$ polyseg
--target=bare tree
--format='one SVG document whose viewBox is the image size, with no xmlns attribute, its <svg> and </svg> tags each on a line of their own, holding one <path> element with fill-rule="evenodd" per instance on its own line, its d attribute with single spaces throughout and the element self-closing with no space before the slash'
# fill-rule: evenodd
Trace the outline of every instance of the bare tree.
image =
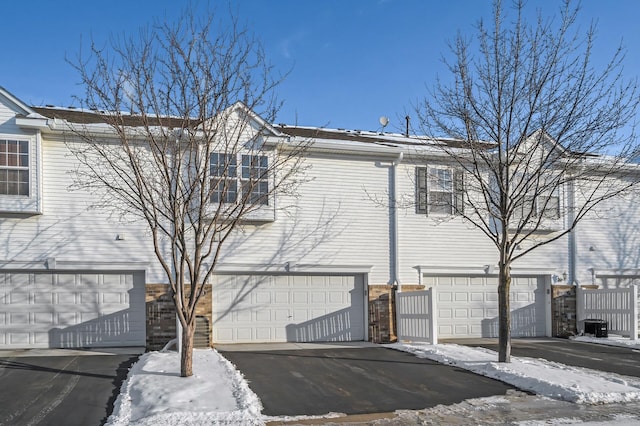
<svg viewBox="0 0 640 426">
<path fill-rule="evenodd" d="M 460 170 L 460 178 L 452 184 L 462 187 L 464 201 L 451 207 L 490 239 L 499 252 L 499 362 L 509 362 L 511 349 L 510 291 L 512 263 L 529 253 L 570 233 L 582 219 L 605 201 L 633 188 L 638 183 L 637 170 L 627 159 L 636 157 L 634 128 L 638 97 L 635 78 L 626 82 L 622 74 L 623 49 L 617 48 L 609 62 L 599 69 L 593 63 L 595 27 L 591 25 L 583 36 L 575 27 L 579 8 L 568 1 L 564 2 L 558 19 L 545 19 L 539 11 L 535 24 L 526 23 L 524 1 L 514 1 L 511 16 L 500 0 L 494 2 L 492 23 L 479 22 L 476 38 L 469 40 L 459 35 L 450 46 L 454 60 L 445 61 L 453 78 L 451 83 L 438 82 L 427 99 L 416 107 L 424 134 L 451 137 L 463 142 L 458 148 L 443 148 L 448 159 Z"/>
<path fill-rule="evenodd" d="M 294 174 L 301 169 L 301 147 L 283 146 L 282 139 L 272 140 L 270 125 L 279 107 L 272 91 L 283 78 L 275 78 L 260 43 L 233 19 L 229 25 L 217 24 L 212 13 L 197 17 L 194 10 L 188 9 L 176 23 L 158 23 L 141 31 L 137 37 L 114 38 L 102 49 L 93 44 L 88 58 L 81 55 L 72 63 L 80 75 L 85 91 L 82 106 L 96 111 L 93 118 L 78 120 L 71 130 L 82 143 L 69 143 L 80 164 L 76 173 L 76 185 L 100 195 L 101 205 L 127 218 L 141 218 L 150 233 L 155 255 L 167 277 L 182 332 L 181 355 L 181 376 L 192 376 L 192 355 L 197 305 L 227 240 L 244 223 L 274 215 L 274 195 L 295 190 Z"/>
</svg>

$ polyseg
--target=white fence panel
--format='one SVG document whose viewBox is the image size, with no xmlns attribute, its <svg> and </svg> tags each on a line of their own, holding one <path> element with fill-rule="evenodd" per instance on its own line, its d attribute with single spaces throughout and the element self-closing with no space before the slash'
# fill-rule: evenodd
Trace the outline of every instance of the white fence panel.
<svg viewBox="0 0 640 426">
<path fill-rule="evenodd" d="M 437 344 L 436 310 L 435 303 L 435 290 L 431 288 L 427 290 L 411 292 L 401 292 L 396 294 L 397 322 L 397 332 L 399 341 L 411 341 L 428 342 L 432 344 Z"/>
<path fill-rule="evenodd" d="M 637 286 L 632 286 L 628 288 L 610 289 L 597 289 L 591 290 L 587 289 L 577 288 L 577 303 L 578 323 L 579 331 L 584 331 L 584 320 L 589 319 L 599 319 L 607 322 L 609 332 L 628 336 L 634 340 L 638 338 L 638 329 L 640 302 L 638 298 L 638 290 Z"/>
</svg>

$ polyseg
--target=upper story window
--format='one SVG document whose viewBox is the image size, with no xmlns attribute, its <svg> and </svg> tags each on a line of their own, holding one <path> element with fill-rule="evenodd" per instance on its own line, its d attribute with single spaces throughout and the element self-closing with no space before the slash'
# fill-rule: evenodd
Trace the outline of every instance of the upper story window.
<svg viewBox="0 0 640 426">
<path fill-rule="evenodd" d="M 4 195 L 29 196 L 29 141 L 17 140 L 0 139 L 0 195 Z"/>
<path fill-rule="evenodd" d="M 241 181 L 243 196 L 248 196 L 248 200 L 250 204 L 256 204 L 267 205 L 269 189 L 268 180 L 268 160 L 267 156 L 259 155 L 242 155 L 242 177 Z"/>
<path fill-rule="evenodd" d="M 210 157 L 210 178 L 211 192 L 210 199 L 211 203 L 220 203 L 221 199 L 225 203 L 232 203 L 237 201 L 237 189 L 238 185 L 237 178 L 237 163 L 235 154 L 212 153 Z"/>
<path fill-rule="evenodd" d="M 543 193 L 537 196 L 528 194 L 524 197 L 523 201 L 517 204 L 514 210 L 514 218 L 517 220 L 521 220 L 529 215 L 532 220 L 541 217 L 546 220 L 556 220 L 560 219 L 560 200 L 559 191 L 556 187 L 555 191 Z"/>
<path fill-rule="evenodd" d="M 238 201 L 238 195 L 242 193 L 242 199 L 246 199 L 249 204 L 268 205 L 269 184 L 268 173 L 268 157 L 263 155 L 242 155 L 218 153 L 212 153 L 210 157 L 210 178 L 211 192 L 210 199 L 211 203 L 233 203 Z M 238 159 L 240 159 L 240 172 L 238 175 Z"/>
<path fill-rule="evenodd" d="M 417 213 L 441 215 L 452 215 L 461 214 L 463 210 L 463 198 L 464 200 L 462 174 L 463 173 L 450 167 L 431 166 L 416 168 L 416 198 Z"/>
</svg>

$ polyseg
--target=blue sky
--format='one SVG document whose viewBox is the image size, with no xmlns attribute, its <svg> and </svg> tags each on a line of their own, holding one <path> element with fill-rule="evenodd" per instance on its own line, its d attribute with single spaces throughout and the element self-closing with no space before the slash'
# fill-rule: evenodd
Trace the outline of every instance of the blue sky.
<svg viewBox="0 0 640 426">
<path fill-rule="evenodd" d="M 453 39 L 458 31 L 472 36 L 479 17 L 491 18 L 490 0 L 452 0 L 440 1 L 418 0 L 241 0 L 228 2 L 218 1 L 225 9 L 228 3 L 264 43 L 269 60 L 281 71 L 292 71 L 276 92 L 285 103 L 276 121 L 281 123 L 365 130 L 379 130 L 378 118 L 383 114 L 391 118 L 387 130 L 403 130 L 405 114 L 412 114 L 412 104 L 424 95 L 437 76 L 448 76 L 441 62 L 442 55 L 447 53 L 447 41 Z M 0 27 L 3 55 L 0 65 L 0 85 L 30 105 L 75 106 L 72 95 L 81 93 L 77 74 L 64 58 L 74 58 L 82 44 L 86 46 L 90 40 L 103 41 L 111 34 L 133 33 L 156 17 L 170 19 L 178 15 L 187 1 L 171 0 L 112 0 L 105 2 L 62 0 L 37 0 L 28 2 L 2 2 L 3 23 Z M 598 1 L 584 0 L 579 23 L 585 30 L 592 20 L 598 20 L 598 32 L 596 61 L 605 61 L 622 41 L 627 50 L 625 77 L 636 77 L 640 70 L 640 3 L 635 0 Z M 557 0 L 529 0 L 528 10 L 539 8 L 547 15 L 556 14 L 561 2 Z"/>
</svg>

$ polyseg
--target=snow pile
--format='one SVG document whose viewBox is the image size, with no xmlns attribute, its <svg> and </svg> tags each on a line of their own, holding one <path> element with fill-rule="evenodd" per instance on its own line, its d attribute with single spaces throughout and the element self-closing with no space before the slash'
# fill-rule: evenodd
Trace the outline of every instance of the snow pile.
<svg viewBox="0 0 640 426">
<path fill-rule="evenodd" d="M 455 366 L 508 383 L 520 389 L 548 397 L 577 403 L 596 404 L 640 401 L 640 379 L 565 365 L 541 359 L 511 357 L 511 363 L 497 363 L 498 356 L 496 352 L 480 347 L 475 348 L 451 344 L 436 345 L 418 344 L 391 344 L 387 347 L 412 353 L 419 357 Z"/>
<path fill-rule="evenodd" d="M 199 425 L 204 424 L 223 425 L 232 424 L 255 425 L 263 424 L 261 414 L 262 406 L 260 400 L 249 388 L 242 375 L 235 369 L 233 365 L 213 349 L 200 350 L 196 349 L 193 354 L 193 377 L 181 378 L 179 372 L 180 361 L 178 352 L 151 352 L 143 355 L 131 369 L 128 376 L 114 405 L 114 410 L 107 423 L 112 426 L 133 425 Z"/>
<path fill-rule="evenodd" d="M 587 336 L 579 336 L 571 337 L 570 339 L 580 342 L 594 343 L 603 345 L 623 347 L 630 348 L 640 349 L 640 340 L 632 340 L 628 338 L 613 336 L 611 335 L 607 338 L 599 338 Z"/>
<path fill-rule="evenodd" d="M 131 369 L 114 406 L 114 410 L 106 425 L 114 426 L 135 425 L 141 426 L 152 425 L 263 425 L 268 421 L 301 420 L 308 418 L 327 418 L 338 417 L 342 414 L 330 413 L 324 416 L 268 417 L 261 414 L 262 406 L 260 400 L 249 388 L 246 381 L 233 365 L 213 349 L 194 350 L 194 376 L 187 378 L 179 378 L 179 354 L 175 352 L 153 352 L 145 354 Z M 392 344 L 387 347 L 412 353 L 419 357 L 432 359 L 438 362 L 452 365 L 508 383 L 520 389 L 558 400 L 588 404 L 640 402 L 640 378 L 622 376 L 588 369 L 567 366 L 542 359 L 512 357 L 512 362 L 508 364 L 496 362 L 498 356 L 496 352 L 487 349 L 448 344 L 437 345 L 417 344 Z M 511 403 L 509 395 L 482 399 L 480 406 L 485 408 Z M 439 407 L 441 414 L 446 416 L 451 407 Z M 474 407 L 471 400 L 464 403 L 469 407 Z"/>
</svg>

